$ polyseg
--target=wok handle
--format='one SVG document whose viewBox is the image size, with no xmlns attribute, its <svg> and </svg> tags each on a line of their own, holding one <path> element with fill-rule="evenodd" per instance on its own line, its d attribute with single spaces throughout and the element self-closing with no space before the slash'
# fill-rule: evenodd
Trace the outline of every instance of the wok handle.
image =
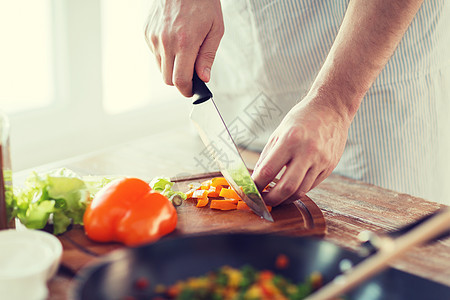
<svg viewBox="0 0 450 300">
<path fill-rule="evenodd" d="M 424 243 L 450 229 L 450 207 L 439 213 L 403 235 L 393 240 L 392 243 L 385 244 L 377 253 L 371 256 L 353 268 L 341 275 L 337 277 L 331 282 L 313 294 L 306 298 L 307 300 L 332 299 L 343 294 L 384 269 L 387 268 L 389 263 L 413 247 Z"/>
<path fill-rule="evenodd" d="M 366 256 L 371 255 L 375 253 L 386 243 L 391 243 L 393 239 L 405 234 L 430 219 L 437 215 L 443 211 L 443 208 L 430 214 L 424 216 L 410 224 L 408 224 L 400 228 L 400 229 L 381 234 L 373 233 L 375 232 L 365 231 L 361 232 L 358 237 L 362 243 L 359 251 L 361 255 Z M 450 236 L 450 228 L 439 235 L 438 235 L 433 238 L 429 239 L 426 243 L 431 243 L 445 238 Z"/>
</svg>

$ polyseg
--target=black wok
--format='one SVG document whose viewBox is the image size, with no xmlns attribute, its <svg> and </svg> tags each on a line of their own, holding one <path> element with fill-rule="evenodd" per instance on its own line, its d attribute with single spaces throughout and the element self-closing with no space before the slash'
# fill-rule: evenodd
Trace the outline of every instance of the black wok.
<svg viewBox="0 0 450 300">
<path fill-rule="evenodd" d="M 75 299 L 97 300 L 108 299 L 124 299 L 128 297 L 135 299 L 151 299 L 153 287 L 157 284 L 169 285 L 180 279 L 204 274 L 223 265 L 238 267 L 249 264 L 258 269 L 269 269 L 287 277 L 296 282 L 301 282 L 313 271 L 320 271 L 327 283 L 341 272 L 339 266 L 343 260 L 355 264 L 364 259 L 356 254 L 325 241 L 312 238 L 299 238 L 271 235 L 230 234 L 222 235 L 198 236 L 164 240 L 150 245 L 118 251 L 106 257 L 105 261 L 80 271 L 73 294 Z M 389 268 L 348 293 L 346 299 L 450 299 L 450 287 L 436 283 L 395 269 Z M 276 269 L 274 263 L 278 254 L 286 254 L 290 260 L 288 268 L 281 270 Z M 136 287 L 136 281 L 144 277 L 150 284 L 144 289 Z"/>
</svg>

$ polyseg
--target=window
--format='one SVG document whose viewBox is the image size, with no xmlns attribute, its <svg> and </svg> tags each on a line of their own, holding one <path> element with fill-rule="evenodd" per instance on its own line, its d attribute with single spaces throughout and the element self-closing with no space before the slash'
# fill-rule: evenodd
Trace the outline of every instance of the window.
<svg viewBox="0 0 450 300">
<path fill-rule="evenodd" d="M 8 114 L 11 125 L 11 152 L 12 166 L 15 171 L 97 150 L 151 134 L 157 130 L 177 128 L 188 124 L 188 108 L 190 104 L 172 87 L 165 86 L 151 54 L 146 45 L 143 30 L 147 9 L 143 0 L 0 0 L 0 96 L 0 109 Z"/>
<path fill-rule="evenodd" d="M 102 24 L 103 78 L 103 104 L 106 112 L 113 114 L 135 109 L 147 105 L 151 101 L 161 101 L 170 97 L 174 98 L 179 97 L 175 89 L 164 85 L 155 61 L 144 39 L 144 24 L 148 9 L 146 0 L 102 0 Z"/>
<path fill-rule="evenodd" d="M 1 38 L 0 59 L 0 109 L 9 114 L 19 111 L 48 106 L 54 99 L 54 90 L 52 52 L 52 35 L 51 0 L 32 1 L 28 0 L 15 0 L 7 1 L 1 0 L 0 5 L 0 34 Z"/>
</svg>

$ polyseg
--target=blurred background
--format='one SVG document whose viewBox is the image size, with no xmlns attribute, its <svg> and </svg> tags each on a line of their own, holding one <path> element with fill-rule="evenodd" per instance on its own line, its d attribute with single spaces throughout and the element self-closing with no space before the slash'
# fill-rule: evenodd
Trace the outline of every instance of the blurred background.
<svg viewBox="0 0 450 300">
<path fill-rule="evenodd" d="M 190 101 L 184 98 L 173 88 L 164 85 L 154 59 L 145 42 L 144 29 L 149 0 L 0 0 L 0 109 L 9 117 L 11 128 L 10 132 L 12 167 L 15 172 L 54 161 L 98 150 L 151 134 L 187 125 Z"/>
</svg>

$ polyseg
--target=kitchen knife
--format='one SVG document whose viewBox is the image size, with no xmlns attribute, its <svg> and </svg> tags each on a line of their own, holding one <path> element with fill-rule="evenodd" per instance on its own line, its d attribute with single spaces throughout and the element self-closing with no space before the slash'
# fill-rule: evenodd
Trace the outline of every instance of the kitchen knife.
<svg viewBox="0 0 450 300">
<path fill-rule="evenodd" d="M 190 118 L 194 124 L 207 150 L 218 166 L 220 171 L 224 177 L 241 198 L 256 214 L 269 221 L 273 222 L 273 219 L 264 202 L 243 160 L 215 103 L 211 92 L 203 81 L 194 72 L 193 81 L 193 107 L 191 111 Z"/>
</svg>

